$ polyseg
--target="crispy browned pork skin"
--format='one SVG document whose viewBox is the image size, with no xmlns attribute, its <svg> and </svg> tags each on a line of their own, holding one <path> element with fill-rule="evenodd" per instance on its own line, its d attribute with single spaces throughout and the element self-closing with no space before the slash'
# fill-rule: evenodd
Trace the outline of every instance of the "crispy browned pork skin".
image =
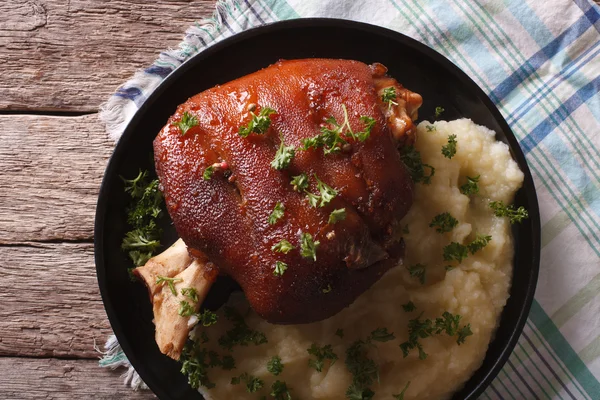
<svg viewBox="0 0 600 400">
<path fill-rule="evenodd" d="M 412 204 L 413 184 L 399 156 L 398 147 L 413 142 L 416 129 L 412 122 L 423 99 L 386 75 L 387 69 L 381 64 L 367 65 L 358 61 L 325 59 L 278 61 L 267 68 L 196 95 L 180 106 L 154 141 L 155 163 L 169 213 L 179 234 L 193 257 L 208 260 L 239 283 L 252 307 L 262 318 L 274 323 L 308 323 L 329 317 L 350 304 L 401 259 L 404 250 L 398 223 Z M 302 140 L 319 135 L 323 126 L 334 128 L 327 120 L 333 116 L 341 125 L 345 119 L 345 107 L 350 128 L 356 133 L 365 129 L 365 116 L 375 120 L 367 140 L 344 136 L 346 143 L 335 154 L 325 154 L 322 148 L 303 149 Z M 295 190 L 290 180 L 303 173 L 309 177 L 308 191 L 318 195 L 317 178 L 339 193 L 324 207 L 310 206 L 305 192 Z M 241 126 L 246 126 L 266 106 L 276 111 L 270 115 L 270 125 L 264 134 L 252 133 L 243 138 L 239 133 Z M 282 141 L 295 149 L 295 156 L 287 168 L 279 171 L 270 166 Z M 302 257 L 302 234 L 310 234 L 314 242 L 319 242 L 314 257 Z M 277 202 L 285 205 L 284 215 L 274 225 L 268 222 Z M 190 115 L 197 119 L 197 124 L 182 134 L 179 122 Z M 295 248 L 285 254 L 271 249 L 282 240 L 288 240 Z M 382 101 L 383 90 L 395 87 L 397 97 L 392 104 Z M 336 223 L 329 223 L 330 212 L 345 208 L 346 218 Z M 273 273 L 277 261 L 286 263 L 289 268 L 280 276 Z M 207 167 L 218 166 L 210 179 L 203 178 Z"/>
</svg>

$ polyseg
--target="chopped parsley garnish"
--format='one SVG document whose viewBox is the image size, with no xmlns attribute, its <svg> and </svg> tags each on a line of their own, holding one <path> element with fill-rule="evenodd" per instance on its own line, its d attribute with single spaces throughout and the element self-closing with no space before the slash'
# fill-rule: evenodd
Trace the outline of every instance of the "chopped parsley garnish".
<svg viewBox="0 0 600 400">
<path fill-rule="evenodd" d="M 400 393 L 401 394 L 395 394 L 391 395 L 393 396 L 395 400 L 404 400 L 404 396 L 407 390 L 410 385 L 411 381 L 408 381 L 404 388 Z"/>
<path fill-rule="evenodd" d="M 445 212 L 435 216 L 429 225 L 429 227 L 435 227 L 438 233 L 442 233 L 449 232 L 458 225 L 458 220 L 449 213 Z"/>
<path fill-rule="evenodd" d="M 303 173 L 301 174 L 293 177 L 290 183 L 295 191 L 301 192 L 307 189 L 308 187 L 308 179 L 307 174 Z"/>
<path fill-rule="evenodd" d="M 500 217 L 508 217 L 511 224 L 519 222 L 520 223 L 523 219 L 527 219 L 529 216 L 527 210 L 522 206 L 517 209 L 516 210 L 512 204 L 507 206 L 501 201 L 493 201 L 489 203 L 490 208 L 494 211 L 495 216 Z"/>
<path fill-rule="evenodd" d="M 190 298 L 192 301 L 197 302 L 199 301 L 199 298 L 197 292 L 195 288 L 190 287 L 188 288 L 184 288 L 181 290 L 181 294 L 186 297 Z"/>
<path fill-rule="evenodd" d="M 343 145 L 347 143 L 345 137 L 350 137 L 356 140 L 364 141 L 368 138 L 375 123 L 375 119 L 368 116 L 361 116 L 360 121 L 365 125 L 363 130 L 358 132 L 354 132 L 351 127 L 349 121 L 346 106 L 342 103 L 342 107 L 344 114 L 344 122 L 340 125 L 332 115 L 324 121 L 330 126 L 323 126 L 319 135 L 302 140 L 303 150 L 308 150 L 311 148 L 323 148 L 324 154 L 331 154 L 340 152 Z"/>
<path fill-rule="evenodd" d="M 161 276 L 157 276 L 156 280 L 156 284 L 159 285 L 164 286 L 165 282 L 166 283 L 173 294 L 173 295 L 177 296 L 177 292 L 174 284 L 178 282 L 182 282 L 184 280 L 180 278 L 172 278 Z"/>
<path fill-rule="evenodd" d="M 278 276 L 282 276 L 286 270 L 287 270 L 288 266 L 285 262 L 280 261 L 276 261 L 275 264 L 273 272 L 273 275 Z"/>
<path fill-rule="evenodd" d="M 370 337 L 372 341 L 383 342 L 385 342 L 396 339 L 394 334 L 387 331 L 387 328 L 378 328 L 373 331 L 372 332 Z"/>
<path fill-rule="evenodd" d="M 314 368 L 318 372 L 322 372 L 326 360 L 330 360 L 330 366 L 332 366 L 339 357 L 334 353 L 331 345 L 327 345 L 320 347 L 314 343 L 313 343 L 309 349 L 307 349 L 308 354 L 315 357 L 315 359 L 309 359 L 308 363 L 309 367 Z"/>
<path fill-rule="evenodd" d="M 274 224 L 280 219 L 284 216 L 285 207 L 283 203 L 279 202 L 277 202 L 274 208 L 274 209 L 270 215 L 268 221 L 270 225 Z"/>
<path fill-rule="evenodd" d="M 215 313 L 205 308 L 202 312 L 197 315 L 199 319 L 199 323 L 201 323 L 204 327 L 208 327 L 213 325 L 217 323 L 218 319 L 218 315 Z"/>
<path fill-rule="evenodd" d="M 442 147 L 442 153 L 446 158 L 451 159 L 456 153 L 457 142 L 456 139 L 457 135 L 449 135 L 448 138 L 448 143 Z"/>
<path fill-rule="evenodd" d="M 477 194 L 479 191 L 478 180 L 479 182 L 480 175 L 479 175 L 475 177 L 468 177 L 467 175 L 467 182 L 460 187 L 460 192 L 465 195 L 470 195 Z"/>
<path fill-rule="evenodd" d="M 409 266 L 407 266 L 408 271 L 411 277 L 413 277 L 418 278 L 418 279 L 421 284 L 425 284 L 425 272 L 426 268 L 424 264 L 417 263 L 417 264 Z"/>
<path fill-rule="evenodd" d="M 317 188 L 321 194 L 321 198 L 319 206 L 323 207 L 328 204 L 331 200 L 337 196 L 338 191 L 329 186 L 320 180 L 315 174 L 314 176 L 317 181 Z"/>
<path fill-rule="evenodd" d="M 422 162 L 420 153 L 412 146 L 403 146 L 400 150 L 401 160 L 402 160 L 411 176 L 412 180 L 417 183 L 431 184 L 431 179 L 435 173 L 435 168 Z M 429 174 L 425 175 L 425 168 L 429 168 Z"/>
<path fill-rule="evenodd" d="M 283 135 L 280 134 L 280 141 L 281 139 L 280 145 L 276 153 L 275 157 L 271 163 L 271 167 L 277 170 L 282 170 L 288 167 L 295 154 L 295 148 L 292 146 L 285 146 Z"/>
<path fill-rule="evenodd" d="M 343 329 L 339 328 L 338 328 L 335 333 L 335 335 L 341 338 L 345 337 L 344 336 L 344 333 Z"/>
<path fill-rule="evenodd" d="M 245 126 L 241 126 L 239 130 L 239 135 L 243 137 L 247 137 L 252 133 L 263 134 L 267 131 L 271 124 L 271 120 L 270 115 L 277 113 L 274 109 L 267 107 L 263 107 L 260 111 L 258 115 L 251 111 L 252 118 L 250 122 Z"/>
<path fill-rule="evenodd" d="M 202 385 L 209 389 L 214 388 L 215 384 L 209 380 L 207 373 L 210 365 L 206 361 L 208 354 L 207 350 L 201 347 L 199 342 L 192 342 L 185 345 L 180 356 L 180 361 L 182 364 L 181 373 L 187 376 L 189 385 L 196 390 Z"/>
<path fill-rule="evenodd" d="M 398 104 L 395 100 L 397 99 L 396 88 L 394 87 L 389 87 L 384 89 L 381 98 L 384 103 L 388 103 L 388 109 L 392 107 L 392 105 L 398 105 Z"/>
<path fill-rule="evenodd" d="M 307 199 L 309 204 L 310 205 L 314 208 L 317 208 L 319 203 L 320 197 L 320 196 L 307 191 L 306 194 Z"/>
<path fill-rule="evenodd" d="M 406 312 L 411 312 L 416 310 L 416 308 L 415 304 L 411 301 L 410 301 L 407 303 L 402 305 L 403 310 Z"/>
<path fill-rule="evenodd" d="M 234 327 L 226 332 L 219 338 L 218 342 L 221 347 L 230 351 L 237 345 L 242 346 L 247 346 L 251 343 L 258 345 L 267 343 L 267 339 L 264 333 L 251 329 L 248 327 L 240 313 L 235 309 L 231 307 L 224 307 L 224 313 L 226 318 L 233 323 Z"/>
<path fill-rule="evenodd" d="M 264 385 L 264 381 L 245 372 L 237 377 L 233 377 L 231 380 L 231 384 L 234 385 L 240 384 L 242 381 L 246 383 L 246 390 L 250 393 L 254 393 L 261 389 Z"/>
<path fill-rule="evenodd" d="M 372 341 L 388 341 L 391 336 L 393 339 L 393 334 L 388 333 L 386 328 L 379 328 L 374 331 L 364 340 L 356 340 L 346 351 L 346 357 L 345 364 L 348 370 L 352 375 L 352 383 L 348 388 L 346 392 L 346 397 L 351 400 L 366 399 L 370 399 L 374 396 L 374 392 L 369 388 L 373 383 L 379 379 L 379 371 L 378 366 L 372 359 L 368 358 L 367 354 L 369 347 L 373 346 Z"/>
<path fill-rule="evenodd" d="M 178 310 L 178 314 L 183 317 L 187 317 L 192 316 L 195 312 L 194 306 L 187 301 L 183 300 L 181 301 L 180 302 L 180 306 Z"/>
<path fill-rule="evenodd" d="M 418 340 L 445 333 L 449 336 L 457 336 L 457 344 L 462 344 L 468 336 L 472 335 L 469 323 L 461 328 L 460 327 L 461 316 L 452 314 L 448 312 L 444 312 L 442 316 L 437 318 L 433 321 L 430 319 L 420 320 L 421 315 L 415 319 L 409 320 L 408 328 L 409 330 L 409 339 L 399 345 L 405 358 L 409 355 L 410 351 L 416 348 L 419 353 L 419 357 L 422 361 L 427 358 L 427 354 L 423 349 L 422 345 Z"/>
<path fill-rule="evenodd" d="M 138 175 L 133 179 L 128 180 L 123 178 L 125 192 L 131 196 L 132 203 L 127 210 L 127 222 L 133 229 L 126 233 L 122 241 L 121 248 L 127 252 L 130 258 L 136 266 L 144 265 L 153 255 L 156 250 L 161 246 L 160 240 L 161 230 L 156 223 L 163 213 L 162 210 L 163 198 L 159 188 L 159 183 L 157 179 L 153 180 L 149 180 L 147 171 L 139 171 Z"/>
<path fill-rule="evenodd" d="M 223 370 L 231 370 L 236 368 L 235 365 L 235 361 L 233 357 L 229 355 L 224 355 L 222 358 L 221 362 L 221 366 Z"/>
<path fill-rule="evenodd" d="M 290 251 L 295 248 L 290 242 L 284 239 L 279 242 L 271 247 L 271 250 L 278 252 L 280 252 L 286 254 Z"/>
<path fill-rule="evenodd" d="M 276 400 L 292 400 L 291 394 L 290 393 L 290 389 L 288 388 L 286 383 L 278 380 L 277 380 L 272 384 L 271 389 L 271 391 L 270 396 L 274 398 Z"/>
<path fill-rule="evenodd" d="M 345 208 L 341 208 L 343 209 L 336 209 L 331 212 L 329 216 L 328 223 L 330 224 L 334 224 L 340 221 L 345 220 L 346 216 L 346 212 Z"/>
<path fill-rule="evenodd" d="M 308 233 L 302 233 L 300 238 L 301 242 L 301 246 L 300 253 L 302 257 L 307 258 L 312 258 L 315 262 L 317 258 L 316 251 L 321 242 L 317 241 L 314 241 L 312 235 Z"/>
<path fill-rule="evenodd" d="M 206 180 L 210 180 L 212 177 L 214 173 L 215 169 L 213 165 L 211 165 L 204 170 L 203 175 L 203 179 Z"/>
<path fill-rule="evenodd" d="M 445 109 L 439 106 L 435 108 L 435 117 L 436 119 L 440 117 L 445 111 Z"/>
<path fill-rule="evenodd" d="M 427 132 L 429 132 L 436 131 L 436 127 L 433 125 L 427 125 L 426 128 Z"/>
<path fill-rule="evenodd" d="M 484 248 L 492 239 L 493 238 L 489 235 L 477 235 L 476 239 L 475 239 L 470 243 L 467 246 L 471 254 L 475 254 L 478 251 Z"/>
<path fill-rule="evenodd" d="M 322 293 L 326 294 L 331 292 L 332 291 L 332 287 L 331 284 L 328 284 L 326 288 L 322 289 Z"/>
<path fill-rule="evenodd" d="M 195 115 L 188 113 L 190 112 L 185 111 L 178 122 L 173 123 L 173 125 L 178 127 L 180 130 L 182 136 L 186 134 L 189 129 L 195 126 L 199 125 L 198 119 Z"/>
<path fill-rule="evenodd" d="M 276 376 L 280 374 L 283 370 L 284 366 L 281 361 L 281 358 L 277 355 L 275 355 L 268 361 L 267 366 L 267 371 L 271 373 Z"/>
<path fill-rule="evenodd" d="M 456 242 L 452 242 L 443 248 L 443 259 L 446 261 L 456 261 L 460 263 L 463 259 L 467 258 L 468 254 L 468 250 L 467 246 L 461 244 Z"/>
</svg>

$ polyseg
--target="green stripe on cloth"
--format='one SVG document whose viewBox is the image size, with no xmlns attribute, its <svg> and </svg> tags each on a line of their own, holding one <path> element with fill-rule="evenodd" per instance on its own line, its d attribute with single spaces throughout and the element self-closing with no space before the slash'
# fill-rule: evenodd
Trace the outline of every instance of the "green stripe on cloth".
<svg viewBox="0 0 600 400">
<path fill-rule="evenodd" d="M 600 357 L 600 335 L 599 335 L 587 345 L 584 349 L 580 351 L 579 355 L 582 360 L 586 363 L 590 363 Z"/>
<path fill-rule="evenodd" d="M 563 211 L 559 211 L 549 220 L 542 226 L 541 231 L 541 247 L 543 248 L 553 240 L 557 236 L 569 225 L 571 221 L 568 215 Z"/>
<path fill-rule="evenodd" d="M 552 319 L 557 327 L 560 328 L 574 315 L 584 307 L 589 302 L 600 294 L 600 274 L 598 274 L 586 285 L 575 294 L 552 315 Z"/>
<path fill-rule="evenodd" d="M 551 348 L 558 356 L 562 360 L 569 371 L 590 397 L 597 400 L 600 393 L 600 384 L 565 339 L 551 319 L 548 316 L 536 300 L 534 300 L 531 307 L 530 318 Z"/>
<path fill-rule="evenodd" d="M 300 18 L 301 16 L 297 14 L 295 10 L 284 0 L 262 0 L 275 14 L 280 20 L 292 19 L 296 18 Z"/>
</svg>

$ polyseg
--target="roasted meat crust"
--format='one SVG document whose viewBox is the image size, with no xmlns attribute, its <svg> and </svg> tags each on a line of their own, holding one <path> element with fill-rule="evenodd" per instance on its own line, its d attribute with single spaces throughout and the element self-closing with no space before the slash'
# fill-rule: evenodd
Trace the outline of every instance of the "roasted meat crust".
<svg viewBox="0 0 600 400">
<path fill-rule="evenodd" d="M 402 133 L 390 123 L 389 106 L 380 102 L 381 70 L 356 61 L 323 59 L 302 60 L 281 61 L 267 68 L 196 95 L 180 106 L 154 141 L 155 163 L 169 213 L 179 234 L 193 253 L 194 249 L 204 254 L 224 273 L 228 274 L 239 283 L 254 310 L 263 318 L 273 323 L 308 323 L 329 317 L 348 305 L 401 259 L 403 251 L 398 224 L 411 205 L 413 194 L 412 182 L 397 152 L 399 137 L 411 133 L 407 126 Z M 347 109 L 350 126 L 357 132 L 364 128 L 361 116 L 373 117 L 375 122 L 369 138 L 363 142 L 348 138 L 350 145 L 338 154 L 325 155 L 322 149 L 300 150 L 302 139 L 318 135 L 326 119 L 332 116 L 344 122 L 343 104 Z M 310 177 L 310 192 L 318 193 L 315 176 L 340 192 L 329 205 L 317 208 L 309 206 L 305 194 L 294 191 L 290 183 L 292 177 L 304 172 Z M 271 115 L 271 125 L 265 134 L 239 135 L 239 128 L 251 120 L 250 110 L 257 113 L 265 106 L 277 111 Z M 281 141 L 296 148 L 296 154 L 288 168 L 280 171 L 270 167 Z M 310 234 L 319 243 L 315 260 L 301 257 L 299 250 L 301 232 Z M 185 112 L 197 117 L 198 123 L 183 135 L 177 124 Z M 285 216 L 275 224 L 269 224 L 268 219 L 277 202 L 285 204 Z M 287 254 L 274 252 L 271 247 L 283 239 L 288 240 L 296 248 Z M 331 210 L 345 208 L 347 218 L 333 225 L 327 223 Z M 205 168 L 220 162 L 228 169 L 216 171 L 210 180 L 202 179 Z M 276 261 L 284 261 L 289 267 L 282 276 L 275 276 L 273 272 Z M 418 95 L 408 103 L 416 110 L 421 101 Z M 402 88 L 393 78 L 390 84 Z"/>
</svg>

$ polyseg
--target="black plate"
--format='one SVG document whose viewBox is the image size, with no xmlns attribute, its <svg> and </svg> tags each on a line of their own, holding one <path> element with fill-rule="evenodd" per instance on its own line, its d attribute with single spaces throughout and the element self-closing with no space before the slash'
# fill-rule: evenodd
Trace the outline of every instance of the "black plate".
<svg viewBox="0 0 600 400">
<path fill-rule="evenodd" d="M 512 289 L 495 337 L 490 346 L 483 364 L 453 399 L 476 399 L 494 378 L 509 357 L 524 326 L 534 294 L 539 267 L 540 239 L 539 213 L 534 184 L 523 154 L 511 130 L 497 109 L 485 94 L 469 77 L 443 56 L 426 46 L 402 34 L 375 26 L 343 20 L 323 19 L 305 19 L 281 22 L 246 31 L 225 40 L 200 53 L 166 78 L 135 115 L 118 144 L 108 165 L 99 195 L 95 226 L 95 257 L 100 290 L 111 325 L 126 355 L 146 384 L 163 400 L 202 399 L 200 395 L 188 386 L 186 380 L 179 372 L 179 365 L 159 352 L 155 343 L 151 309 L 144 286 L 130 282 L 127 272 L 130 262 L 120 250 L 120 242 L 127 229 L 124 210 L 128 200 L 119 176 L 135 176 L 139 168 L 154 170 L 151 159 L 152 141 L 177 106 L 196 93 L 255 71 L 281 59 L 317 57 L 354 59 L 367 63 L 380 62 L 387 66 L 391 75 L 424 98 L 424 104 L 419 113 L 422 118 L 431 118 L 437 105 L 445 108 L 444 119 L 466 117 L 497 132 L 497 138 L 509 145 L 513 156 L 525 174 L 524 187 L 517 193 L 516 204 L 526 206 L 531 218 L 514 227 L 516 251 Z M 221 282 L 221 286 L 213 288 L 207 301 L 214 306 L 226 300 L 231 288 L 227 282 Z M 174 240 L 174 231 L 167 228 L 167 236 Z"/>
</svg>

